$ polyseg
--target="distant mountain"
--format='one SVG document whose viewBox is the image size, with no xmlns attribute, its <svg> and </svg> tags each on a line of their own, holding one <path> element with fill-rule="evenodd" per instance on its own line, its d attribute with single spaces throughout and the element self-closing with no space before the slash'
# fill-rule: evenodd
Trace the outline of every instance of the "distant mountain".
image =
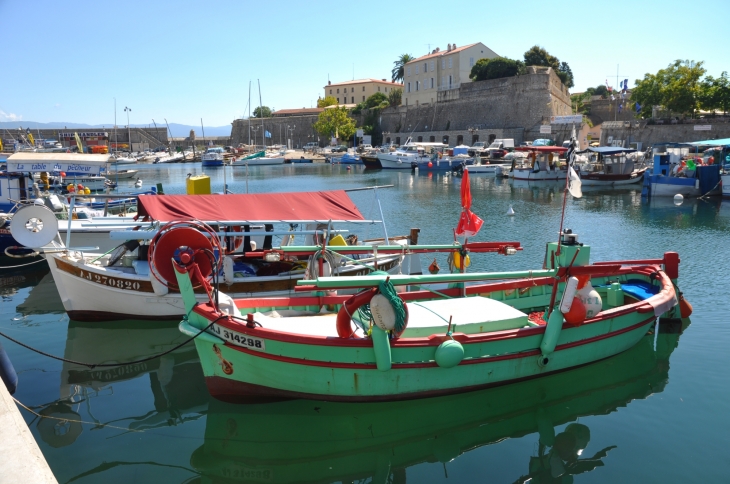
<svg viewBox="0 0 730 484">
<path fill-rule="evenodd" d="M 79 123 L 55 122 L 44 123 L 29 121 L 11 121 L 7 122 L 0 122 L 0 137 L 5 129 L 10 130 L 16 130 L 19 128 L 35 130 L 36 129 L 56 129 L 60 128 L 75 129 L 97 129 L 102 128 L 108 130 L 113 129 L 113 123 L 92 125 Z M 170 123 L 169 127 L 173 137 L 185 137 L 189 136 L 190 130 L 194 130 L 196 134 L 196 138 L 202 138 L 201 126 L 193 126 L 174 123 Z M 231 132 L 231 125 L 217 127 L 211 126 L 204 126 L 205 136 L 209 137 L 230 136 Z M 130 125 L 133 127 L 146 127 L 149 125 L 145 124 L 143 125 Z M 157 123 L 158 128 L 166 125 Z M 119 124 L 118 128 L 127 126 Z"/>
</svg>

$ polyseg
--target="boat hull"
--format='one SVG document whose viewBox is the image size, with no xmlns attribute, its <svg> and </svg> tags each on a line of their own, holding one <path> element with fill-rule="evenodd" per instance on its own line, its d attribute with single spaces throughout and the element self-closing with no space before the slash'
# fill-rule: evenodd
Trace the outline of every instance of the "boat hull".
<svg viewBox="0 0 730 484">
<path fill-rule="evenodd" d="M 374 363 L 353 363 L 337 365 L 320 360 L 290 358 L 273 354 L 262 357 L 258 352 L 225 344 L 217 344 L 199 339 L 195 340 L 209 391 L 214 398 L 237 404 L 259 398 L 302 398 L 352 402 L 372 402 L 414 399 L 466 392 L 534 378 L 597 361 L 620 353 L 632 347 L 644 336 L 655 320 L 654 314 L 635 315 L 628 317 L 614 318 L 564 330 L 548 366 L 542 367 L 537 364 L 540 342 L 544 334 L 544 328 L 530 328 L 501 336 L 510 339 L 483 343 L 482 351 L 486 354 L 499 355 L 472 361 L 464 361 L 456 367 L 448 369 L 440 368 L 435 362 L 394 364 L 386 377 Z M 234 370 L 233 375 L 225 375 L 220 359 L 232 362 Z M 408 361 L 406 354 L 420 352 L 415 349 L 410 352 L 404 348 L 401 360 Z M 277 345 L 275 341 L 265 340 L 266 349 Z M 393 345 L 394 360 L 398 350 L 397 343 Z M 282 350 L 277 353 L 291 354 Z M 435 352 L 436 344 L 430 349 Z"/>
<path fill-rule="evenodd" d="M 250 166 L 280 165 L 285 163 L 285 158 L 283 157 L 269 158 L 262 157 L 245 160 L 238 160 L 231 165 L 236 166 L 244 166 L 247 164 Z"/>
<path fill-rule="evenodd" d="M 126 319 L 145 320 L 155 320 L 159 319 L 178 320 L 185 314 L 185 307 L 181 293 L 172 290 L 168 291 L 148 274 L 144 275 L 118 270 L 108 270 L 104 267 L 85 263 L 79 259 L 58 254 L 48 254 L 47 259 L 65 309 L 71 319 L 77 321 L 106 321 Z M 231 284 L 221 283 L 221 290 L 234 297 L 295 296 L 294 287 L 303 274 L 296 274 L 288 276 L 275 276 L 236 278 Z M 390 256 L 383 259 L 379 266 L 381 270 L 396 272 L 400 270 L 401 258 L 397 256 Z M 119 241 L 110 240 L 106 231 L 97 238 L 87 234 L 83 241 L 79 240 L 73 244 L 87 243 L 97 247 L 104 236 L 116 246 Z M 364 268 L 353 268 L 342 273 L 349 275 L 361 275 L 370 271 Z M 196 291 L 197 302 L 203 303 L 207 301 L 207 295 L 201 290 Z M 147 268 L 147 261 L 140 261 L 142 267 Z M 407 269 L 411 268 L 411 259 L 407 260 Z M 413 268 L 420 270 L 414 262 Z"/>
<path fill-rule="evenodd" d="M 580 172 L 579 175 L 582 185 L 587 186 L 603 186 L 607 187 L 634 184 L 639 183 L 643 178 L 646 167 L 628 174 L 609 174 L 585 172 Z"/>
<path fill-rule="evenodd" d="M 567 170 L 547 170 L 535 171 L 531 168 L 515 168 L 510 176 L 516 180 L 539 181 L 544 181 L 565 180 L 567 177 Z"/>
<path fill-rule="evenodd" d="M 723 198 L 725 198 L 730 199 L 730 174 L 726 174 L 721 176 L 722 183 L 721 184 L 722 194 Z"/>
</svg>

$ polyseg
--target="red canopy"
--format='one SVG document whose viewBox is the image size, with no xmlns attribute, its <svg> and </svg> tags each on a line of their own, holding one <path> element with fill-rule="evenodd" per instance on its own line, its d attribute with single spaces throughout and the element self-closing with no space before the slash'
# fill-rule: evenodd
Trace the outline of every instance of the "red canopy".
<svg viewBox="0 0 730 484">
<path fill-rule="evenodd" d="M 294 192 L 254 194 L 198 195 L 139 195 L 138 216 L 161 222 L 169 222 L 178 220 L 275 222 L 280 221 L 334 220 L 339 221 L 360 221 L 365 219 L 344 190 L 336 191 L 304 192 Z"/>
<path fill-rule="evenodd" d="M 456 236 L 473 237 L 479 232 L 484 221 L 470 210 L 472 201 L 469 178 L 468 167 L 466 167 L 463 172 L 461 184 L 461 196 L 462 212 L 455 232 Z"/>
</svg>

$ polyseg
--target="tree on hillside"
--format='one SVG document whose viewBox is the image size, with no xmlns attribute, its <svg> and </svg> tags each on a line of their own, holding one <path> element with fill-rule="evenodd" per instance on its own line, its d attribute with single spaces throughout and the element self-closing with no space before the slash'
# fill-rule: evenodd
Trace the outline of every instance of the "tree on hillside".
<svg viewBox="0 0 730 484">
<path fill-rule="evenodd" d="M 572 71 L 567 62 L 562 62 L 556 57 L 551 55 L 543 48 L 537 45 L 535 45 L 524 53 L 524 62 L 526 66 L 536 66 L 551 67 L 566 87 L 570 88 L 574 86 L 574 80 Z"/>
<path fill-rule="evenodd" d="M 590 99 L 593 94 L 593 88 L 590 88 L 584 92 L 571 95 L 571 104 L 573 108 L 573 114 L 582 114 L 586 115 L 590 114 Z"/>
<path fill-rule="evenodd" d="M 272 112 L 270 108 L 266 106 L 261 106 L 254 109 L 253 116 L 255 118 L 266 118 L 271 117 Z"/>
<path fill-rule="evenodd" d="M 606 98 L 608 95 L 608 90 L 606 86 L 602 84 L 596 87 L 593 92 L 593 95 L 598 95 L 602 97 L 602 98 Z"/>
<path fill-rule="evenodd" d="M 395 82 L 402 82 L 404 78 L 405 72 L 405 65 L 411 61 L 415 58 L 409 54 L 402 54 L 394 63 L 394 67 L 392 70 L 392 80 Z"/>
<path fill-rule="evenodd" d="M 540 66 L 551 67 L 556 70 L 560 67 L 560 63 L 559 59 L 551 55 L 543 48 L 537 45 L 535 45 L 524 53 L 524 61 L 526 66 Z"/>
<path fill-rule="evenodd" d="M 567 62 L 561 62 L 558 68 L 556 73 L 563 83 L 567 88 L 572 88 L 574 85 L 574 80 L 572 71 L 569 66 Z"/>
<path fill-rule="evenodd" d="M 314 128 L 321 136 L 326 137 L 336 136 L 340 139 L 347 139 L 355 133 L 355 121 L 349 117 L 347 109 L 344 107 L 329 108 L 320 113 L 318 119 L 313 125 Z"/>
<path fill-rule="evenodd" d="M 717 79 L 711 76 L 707 76 L 701 83 L 699 98 L 701 108 L 708 111 L 722 110 L 725 115 L 730 109 L 730 78 L 728 74 L 725 70 Z"/>
<path fill-rule="evenodd" d="M 403 91 L 400 87 L 395 89 L 392 89 L 388 95 L 388 100 L 391 107 L 397 107 L 401 104 Z"/>
<path fill-rule="evenodd" d="M 646 73 L 642 80 L 635 81 L 636 85 L 631 94 L 631 101 L 639 104 L 641 117 L 651 117 L 653 106 L 661 106 L 671 113 L 694 115 L 702 95 L 703 84 L 699 81 L 706 71 L 703 67 L 703 62 L 677 60 L 666 68 L 659 71 L 655 74 Z"/>
<path fill-rule="evenodd" d="M 317 102 L 317 106 L 318 108 L 322 108 L 333 105 L 338 105 L 337 100 L 335 97 L 331 96 L 327 96 L 324 98 L 318 98 Z"/>
<path fill-rule="evenodd" d="M 515 76 L 521 73 L 524 69 L 524 65 L 522 62 L 502 57 L 490 59 L 479 59 L 472 68 L 470 75 L 470 79 L 477 81 Z"/>
</svg>

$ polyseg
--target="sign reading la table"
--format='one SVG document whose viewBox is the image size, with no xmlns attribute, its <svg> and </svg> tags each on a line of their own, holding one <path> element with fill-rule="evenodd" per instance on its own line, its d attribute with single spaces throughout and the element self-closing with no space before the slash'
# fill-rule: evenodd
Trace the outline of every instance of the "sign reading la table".
<svg viewBox="0 0 730 484">
<path fill-rule="evenodd" d="M 68 174 L 81 174 L 91 176 L 98 176 L 104 169 L 105 165 L 92 165 L 83 163 L 65 162 L 36 162 L 32 163 L 24 162 L 15 162 L 7 160 L 7 172 L 32 172 L 36 173 L 41 172 L 64 172 Z"/>
<path fill-rule="evenodd" d="M 540 131 L 538 131 L 542 134 L 551 134 L 552 131 L 551 126 L 552 125 L 540 125 Z"/>
<path fill-rule="evenodd" d="M 551 124 L 581 124 L 583 121 L 583 115 L 567 115 L 565 116 L 551 116 L 550 120 Z"/>
</svg>

